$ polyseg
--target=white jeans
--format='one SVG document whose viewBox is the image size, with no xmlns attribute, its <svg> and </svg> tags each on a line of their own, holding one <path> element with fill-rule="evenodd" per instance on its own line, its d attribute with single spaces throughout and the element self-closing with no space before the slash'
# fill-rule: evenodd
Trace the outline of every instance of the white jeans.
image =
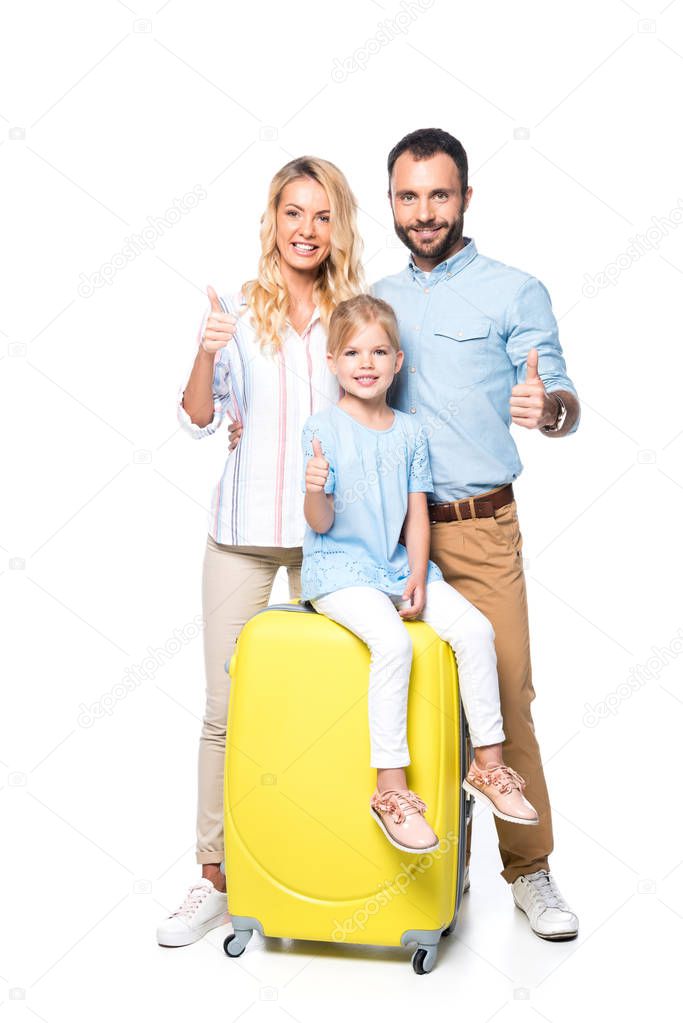
<svg viewBox="0 0 683 1023">
<path fill-rule="evenodd" d="M 398 612 L 401 600 L 372 587 L 355 586 L 344 588 L 311 601 L 316 610 L 342 625 L 358 636 L 369 647 L 371 658 L 368 701 L 372 768 L 406 767 L 410 762 L 407 740 L 407 701 L 413 650 L 408 631 Z M 472 745 L 476 747 L 502 743 L 505 739 L 501 714 L 493 628 L 487 618 L 456 590 L 444 581 L 438 580 L 427 584 L 425 607 L 420 619 L 430 625 L 441 638 L 449 642 L 456 655 L 462 702 L 469 725 Z"/>
</svg>

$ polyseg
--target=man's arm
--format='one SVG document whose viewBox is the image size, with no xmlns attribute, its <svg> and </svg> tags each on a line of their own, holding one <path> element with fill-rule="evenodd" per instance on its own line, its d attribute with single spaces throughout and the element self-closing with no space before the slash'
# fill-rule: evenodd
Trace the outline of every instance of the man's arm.
<svg viewBox="0 0 683 1023">
<path fill-rule="evenodd" d="M 555 395 L 561 398 L 566 409 L 566 417 L 562 427 L 556 430 L 542 430 L 545 436 L 552 437 L 562 437 L 570 433 L 580 418 L 580 405 L 578 397 L 572 392 L 559 389 L 552 392 L 547 396 L 551 398 Z M 547 425 L 552 426 L 557 420 L 556 416 L 559 409 L 559 402 L 554 402 L 557 407 L 552 421 Z"/>
<path fill-rule="evenodd" d="M 573 383 L 568 375 L 558 334 L 558 328 L 547 289 L 537 278 L 530 277 L 525 280 L 506 309 L 506 346 L 509 357 L 515 368 L 517 381 L 511 392 L 510 407 L 512 422 L 529 429 L 540 429 L 549 437 L 562 437 L 576 431 L 580 416 L 580 403 Z M 545 430 L 557 422 L 561 408 L 558 398 L 562 400 L 567 411 L 566 418 L 559 430 Z"/>
</svg>

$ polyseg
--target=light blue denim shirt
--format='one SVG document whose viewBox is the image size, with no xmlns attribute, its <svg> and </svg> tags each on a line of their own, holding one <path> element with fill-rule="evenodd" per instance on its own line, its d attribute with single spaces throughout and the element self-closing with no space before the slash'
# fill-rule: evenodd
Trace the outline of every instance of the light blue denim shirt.
<svg viewBox="0 0 683 1023">
<path fill-rule="evenodd" d="M 390 303 L 398 318 L 404 363 L 387 395 L 388 403 L 426 423 L 434 490 L 428 497 L 429 502 L 444 502 L 466 498 L 516 480 L 523 468 L 511 430 L 509 403 L 512 386 L 525 380 L 528 350 L 534 346 L 539 352 L 539 374 L 548 392 L 560 389 L 577 394 L 567 372 L 549 295 L 542 282 L 524 272 L 478 253 L 473 239 L 464 238 L 465 247 L 427 273 L 418 269 L 411 258 L 407 268 L 372 285 L 372 294 Z"/>
<path fill-rule="evenodd" d="M 310 600 L 348 586 L 371 586 L 388 594 L 401 596 L 410 573 L 407 549 L 399 540 L 407 512 L 409 492 L 430 492 L 432 488 L 427 440 L 416 418 L 395 410 L 394 421 L 388 429 L 376 430 L 365 426 L 336 404 L 309 417 L 303 427 L 302 446 L 304 461 L 301 489 L 305 493 L 305 471 L 307 462 L 313 455 L 312 440 L 317 436 L 330 471 L 323 491 L 334 494 L 334 522 L 326 534 L 319 534 L 306 525 L 301 576 L 301 600 Z M 427 583 L 444 578 L 439 567 L 428 561 Z"/>
</svg>

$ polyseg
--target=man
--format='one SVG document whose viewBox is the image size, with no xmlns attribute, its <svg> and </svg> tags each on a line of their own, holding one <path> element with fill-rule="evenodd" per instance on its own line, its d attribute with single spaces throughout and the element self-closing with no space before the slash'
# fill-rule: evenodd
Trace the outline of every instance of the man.
<svg viewBox="0 0 683 1023">
<path fill-rule="evenodd" d="M 548 941 L 575 938 L 579 921 L 563 899 L 549 871 L 548 858 L 553 848 L 551 812 L 530 706 L 535 694 L 532 684 L 526 592 L 521 553 L 522 542 L 511 484 L 523 468 L 510 431 L 510 422 L 555 439 L 575 432 L 581 411 L 574 386 L 568 377 L 549 296 L 544 286 L 533 276 L 479 254 L 472 238 L 463 237 L 463 218 L 471 199 L 466 154 L 460 142 L 443 130 L 423 128 L 404 137 L 388 155 L 389 195 L 396 233 L 412 253 L 407 268 L 376 283 L 371 291 L 392 304 L 399 321 L 405 362 L 388 395 L 389 404 L 424 421 L 428 430 L 434 493 L 430 495 L 431 555 L 448 581 L 488 617 L 495 631 L 507 763 L 527 781 L 526 796 L 539 812 L 539 826 L 523 827 L 495 818 L 504 878 L 511 885 L 514 901 L 526 914 L 535 933 Z M 466 864 L 470 864 L 471 827 L 467 837 Z"/>
</svg>

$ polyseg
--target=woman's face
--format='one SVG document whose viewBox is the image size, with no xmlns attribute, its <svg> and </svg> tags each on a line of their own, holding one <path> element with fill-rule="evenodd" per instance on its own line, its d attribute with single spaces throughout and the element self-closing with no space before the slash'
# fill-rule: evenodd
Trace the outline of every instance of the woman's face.
<svg viewBox="0 0 683 1023">
<path fill-rule="evenodd" d="M 276 238 L 278 250 L 284 262 L 297 271 L 316 270 L 329 255 L 331 231 L 329 200 L 326 192 L 319 183 L 309 178 L 298 178 L 289 182 L 281 193 L 276 222 Z"/>
</svg>

